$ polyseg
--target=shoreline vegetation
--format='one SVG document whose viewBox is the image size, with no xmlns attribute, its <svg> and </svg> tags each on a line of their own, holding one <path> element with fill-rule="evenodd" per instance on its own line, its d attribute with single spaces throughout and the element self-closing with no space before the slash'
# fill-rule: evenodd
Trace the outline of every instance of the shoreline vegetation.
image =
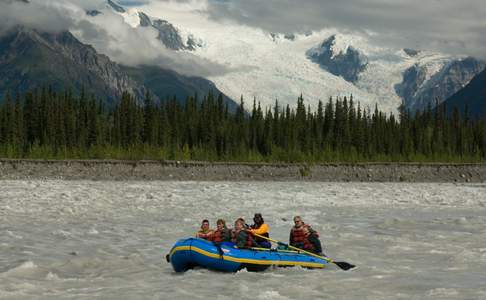
<svg viewBox="0 0 486 300">
<path fill-rule="evenodd" d="M 478 163 L 374 163 L 328 163 L 324 164 L 280 163 L 247 163 L 225 162 L 183 161 L 164 161 L 142 160 L 137 161 L 123 160 L 43 160 L 21 159 L 0 159 L 0 180 L 113 180 L 117 181 L 130 180 L 193 181 L 299 181 L 322 182 L 433 182 L 482 183 L 486 182 L 486 164 Z"/>
<path fill-rule="evenodd" d="M 484 119 L 469 119 L 467 109 L 462 113 L 455 107 L 452 111 L 444 106 L 412 113 L 400 107 L 398 116 L 381 112 L 378 108 L 361 107 L 352 97 L 332 98 L 326 103 L 319 101 L 316 109 L 311 110 L 302 97 L 298 97 L 295 109 L 288 105 L 283 107 L 276 101 L 273 107 L 264 108 L 254 99 L 252 109 L 247 110 L 242 98 L 236 111 L 230 111 L 221 94 L 217 97 L 210 92 L 202 97 L 196 95 L 183 101 L 174 97 L 155 102 L 148 92 L 143 100 L 138 100 L 125 92 L 116 103 L 107 103 L 90 96 L 82 90 L 78 96 L 69 91 L 57 92 L 49 88 L 43 88 L 12 97 L 7 93 L 0 105 L 0 158 L 21 159 L 111 159 L 138 160 L 205 161 L 214 162 L 297 163 L 316 164 L 323 163 L 400 162 L 412 162 L 477 163 L 486 162 L 486 123 Z"/>
</svg>

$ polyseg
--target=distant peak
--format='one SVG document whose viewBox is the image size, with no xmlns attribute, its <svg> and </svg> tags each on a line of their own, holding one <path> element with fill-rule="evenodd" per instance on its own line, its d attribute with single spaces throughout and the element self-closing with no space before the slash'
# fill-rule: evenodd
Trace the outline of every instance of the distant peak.
<svg viewBox="0 0 486 300">
<path fill-rule="evenodd" d="M 294 41 L 296 37 L 294 33 L 288 33 L 284 35 L 284 38 L 291 41 Z"/>
<path fill-rule="evenodd" d="M 121 13 L 125 13 L 126 11 L 123 7 L 111 0 L 108 0 L 108 4 L 117 12 Z"/>
<path fill-rule="evenodd" d="M 142 12 L 138 12 L 139 17 L 140 21 L 140 26 L 143 27 L 147 27 L 152 26 L 152 22 L 149 16 Z"/>
<path fill-rule="evenodd" d="M 94 17 L 100 14 L 103 14 L 100 11 L 96 10 L 88 10 L 86 11 L 86 15 L 88 15 Z"/>
<path fill-rule="evenodd" d="M 417 56 L 420 52 L 419 50 L 412 49 L 408 48 L 404 48 L 403 50 L 408 56 L 413 57 Z"/>
<path fill-rule="evenodd" d="M 8 4 L 17 3 L 29 4 L 31 2 L 28 0 L 0 0 L 0 3 L 3 2 Z"/>
<path fill-rule="evenodd" d="M 318 46 L 308 50 L 306 53 L 309 58 L 334 75 L 342 77 L 347 81 L 353 83 L 357 82 L 359 78 L 359 74 L 365 70 L 368 64 L 368 58 L 357 49 L 353 47 L 344 39 L 337 38 L 336 35 L 332 35 L 326 39 Z"/>
</svg>

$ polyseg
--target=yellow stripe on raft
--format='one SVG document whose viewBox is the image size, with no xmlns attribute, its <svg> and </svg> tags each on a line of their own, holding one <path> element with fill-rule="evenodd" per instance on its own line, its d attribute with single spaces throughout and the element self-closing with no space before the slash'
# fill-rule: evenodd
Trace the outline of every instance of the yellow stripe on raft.
<svg viewBox="0 0 486 300">
<path fill-rule="evenodd" d="M 245 263 L 263 265 L 271 265 L 294 266 L 300 266 L 318 268 L 324 268 L 326 265 L 322 263 L 303 262 L 291 261 L 285 261 L 277 260 L 279 261 L 267 260 L 261 260 L 238 258 L 223 255 L 223 259 L 228 261 L 240 263 Z M 194 251 L 202 255 L 213 258 L 217 259 L 221 259 L 221 256 L 218 254 L 211 253 L 197 247 L 191 246 L 178 246 L 171 251 L 170 256 L 172 256 L 175 252 L 182 251 Z"/>
</svg>

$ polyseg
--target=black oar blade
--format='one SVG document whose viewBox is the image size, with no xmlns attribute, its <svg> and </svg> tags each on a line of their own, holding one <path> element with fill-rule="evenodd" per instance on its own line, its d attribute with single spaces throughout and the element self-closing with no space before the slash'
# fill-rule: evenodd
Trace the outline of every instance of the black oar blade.
<svg viewBox="0 0 486 300">
<path fill-rule="evenodd" d="M 343 270 L 347 271 L 348 270 L 357 267 L 354 265 L 350 264 L 346 262 L 337 262 L 333 261 L 334 265 L 335 264 Z"/>
</svg>

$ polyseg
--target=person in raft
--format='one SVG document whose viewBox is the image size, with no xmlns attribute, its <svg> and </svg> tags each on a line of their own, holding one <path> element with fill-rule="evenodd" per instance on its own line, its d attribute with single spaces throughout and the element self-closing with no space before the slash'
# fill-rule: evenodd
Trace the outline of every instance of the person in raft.
<svg viewBox="0 0 486 300">
<path fill-rule="evenodd" d="M 322 252 L 322 248 L 318 232 L 311 228 L 311 225 L 305 224 L 300 216 L 294 216 L 294 225 L 290 232 L 289 244 L 294 247 L 302 249 L 322 256 L 326 256 Z"/>
<path fill-rule="evenodd" d="M 202 221 L 201 228 L 196 234 L 196 237 L 199 238 L 207 240 L 209 240 L 214 231 L 209 228 L 209 222 L 206 218 Z"/>
<path fill-rule="evenodd" d="M 239 248 L 245 248 L 258 247 L 258 245 L 255 241 L 251 233 L 247 231 L 245 227 L 245 223 L 244 219 L 240 218 L 235 221 L 233 233 L 232 238 L 232 242 Z"/>
<path fill-rule="evenodd" d="M 250 226 L 249 230 L 252 234 L 256 234 L 269 238 L 269 226 L 265 223 L 263 218 L 261 214 L 260 213 L 256 213 L 253 218 L 254 224 Z M 261 248 L 271 248 L 271 244 L 268 240 L 255 236 L 255 240 Z"/>
<path fill-rule="evenodd" d="M 212 234 L 209 239 L 211 241 L 217 244 L 224 242 L 231 242 L 232 235 L 230 230 L 226 227 L 226 222 L 222 219 L 218 219 L 217 222 L 217 228 Z"/>
</svg>

